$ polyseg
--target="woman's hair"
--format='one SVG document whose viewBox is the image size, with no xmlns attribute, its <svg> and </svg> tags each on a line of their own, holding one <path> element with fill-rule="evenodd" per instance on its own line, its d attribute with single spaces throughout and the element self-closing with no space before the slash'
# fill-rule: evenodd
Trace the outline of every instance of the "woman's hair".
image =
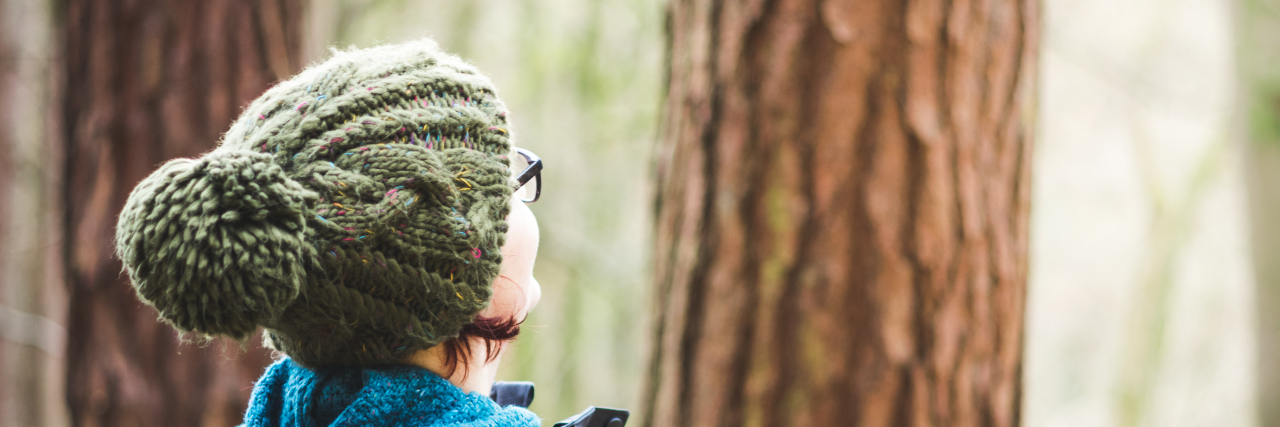
<svg viewBox="0 0 1280 427">
<path fill-rule="evenodd" d="M 445 377 L 452 376 L 459 366 L 464 370 L 464 379 L 470 369 L 471 349 L 471 342 L 474 338 L 482 341 L 485 347 L 486 355 L 484 363 L 490 363 L 497 360 L 501 349 L 505 344 L 515 339 L 519 334 L 523 319 L 517 320 L 514 315 L 507 317 L 496 316 L 490 317 L 477 315 L 474 322 L 463 326 L 458 336 L 442 344 L 445 358 Z M 499 275 L 499 279 L 515 283 L 512 279 Z"/>
</svg>

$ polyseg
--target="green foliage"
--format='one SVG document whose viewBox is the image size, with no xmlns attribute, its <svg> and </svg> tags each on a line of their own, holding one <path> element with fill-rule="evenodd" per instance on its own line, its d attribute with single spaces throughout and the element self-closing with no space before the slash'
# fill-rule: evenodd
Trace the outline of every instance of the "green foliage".
<svg viewBox="0 0 1280 427">
<path fill-rule="evenodd" d="M 1250 138 L 1254 143 L 1265 144 L 1280 144 L 1280 81 L 1272 81 L 1268 82 L 1258 82 L 1254 87 L 1250 88 L 1250 93 L 1246 94 L 1248 105 L 1247 115 L 1248 119 Z"/>
<path fill-rule="evenodd" d="M 1249 133 L 1246 137 L 1255 144 L 1280 144 L 1280 66 L 1280 49 L 1276 49 L 1276 40 L 1280 40 L 1280 3 L 1270 0 L 1242 0 L 1237 3 L 1236 45 L 1238 69 L 1242 82 L 1240 95 L 1247 110 L 1245 114 Z"/>
</svg>

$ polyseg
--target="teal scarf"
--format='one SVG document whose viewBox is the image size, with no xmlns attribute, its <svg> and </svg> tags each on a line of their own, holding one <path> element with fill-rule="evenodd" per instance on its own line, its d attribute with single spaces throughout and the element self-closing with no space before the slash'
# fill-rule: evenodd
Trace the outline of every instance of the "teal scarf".
<svg viewBox="0 0 1280 427">
<path fill-rule="evenodd" d="M 502 408 L 487 397 L 475 392 L 466 393 L 443 378 L 423 368 L 410 366 L 360 367 L 309 370 L 285 358 L 271 365 L 253 390 L 243 426 L 250 427 L 386 426 L 535 427 L 541 423 L 538 417 L 526 409 L 513 406 Z"/>
</svg>

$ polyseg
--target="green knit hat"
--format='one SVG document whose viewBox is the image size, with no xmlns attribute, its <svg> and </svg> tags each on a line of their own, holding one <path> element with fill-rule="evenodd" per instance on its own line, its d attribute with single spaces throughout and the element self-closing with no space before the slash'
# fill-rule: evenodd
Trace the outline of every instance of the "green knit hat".
<svg viewBox="0 0 1280 427">
<path fill-rule="evenodd" d="M 307 366 L 390 364 L 456 336 L 488 303 L 499 267 L 513 185 L 507 156 L 511 148 L 505 106 L 497 97 L 492 82 L 470 65 L 426 40 L 361 50 L 342 51 L 269 90 L 249 106 L 215 150 L 199 158 L 170 160 L 140 183 L 131 194 L 117 224 L 117 250 L 141 300 L 159 310 L 161 318 L 183 331 L 245 339 L 259 326 L 266 328 L 267 344 Z"/>
</svg>

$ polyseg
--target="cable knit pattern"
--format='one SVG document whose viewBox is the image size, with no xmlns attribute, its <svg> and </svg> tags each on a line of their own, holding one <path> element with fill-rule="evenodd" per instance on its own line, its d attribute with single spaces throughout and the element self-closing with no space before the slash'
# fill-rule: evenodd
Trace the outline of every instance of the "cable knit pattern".
<svg viewBox="0 0 1280 427">
<path fill-rule="evenodd" d="M 298 365 L 289 358 L 284 358 L 270 366 L 253 391 L 243 427 L 396 426 L 510 427 L 539 426 L 541 421 L 536 415 L 523 408 L 512 406 L 501 408 L 487 397 L 475 392 L 466 393 L 439 376 L 423 368 L 411 366 L 392 366 L 353 368 L 323 368 L 312 370 Z"/>
</svg>

